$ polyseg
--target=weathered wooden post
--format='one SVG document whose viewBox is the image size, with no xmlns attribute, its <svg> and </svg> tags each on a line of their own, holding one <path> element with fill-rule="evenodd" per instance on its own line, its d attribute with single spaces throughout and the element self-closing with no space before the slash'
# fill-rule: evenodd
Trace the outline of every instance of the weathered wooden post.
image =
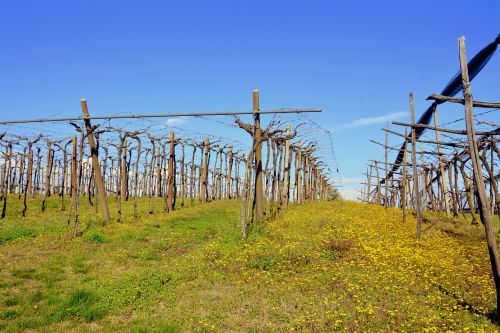
<svg viewBox="0 0 500 333">
<path fill-rule="evenodd" d="M 482 155 L 480 152 L 479 156 L 489 176 L 490 194 L 490 202 L 491 214 L 493 215 L 495 210 L 494 207 L 496 201 L 497 205 L 497 209 L 500 215 L 500 207 L 499 200 L 500 198 L 495 178 L 494 168 L 494 164 L 493 155 L 491 160 L 491 164 L 488 163 L 486 153 L 487 155 L 488 147 L 489 146 L 485 145 L 482 150 Z M 494 150 L 490 147 L 491 151 Z"/>
<path fill-rule="evenodd" d="M 462 207 L 461 204 L 462 201 L 458 186 L 458 165 L 456 155 L 454 159 L 453 158 L 454 182 L 454 190 L 455 200 L 457 204 L 457 212 L 458 210 L 461 211 L 463 213 Z"/>
<path fill-rule="evenodd" d="M 421 238 L 421 231 L 422 227 L 421 226 L 422 222 L 421 209 L 419 188 L 418 181 L 418 174 L 416 160 L 416 131 L 414 126 L 415 124 L 414 106 L 414 102 L 413 93 L 410 92 L 409 96 L 410 100 L 410 110 L 412 130 L 411 129 L 412 149 L 412 160 L 413 178 L 414 192 L 415 200 L 415 204 L 417 219 L 417 232 L 416 236 L 419 241 Z"/>
<path fill-rule="evenodd" d="M 403 156 L 403 179 L 401 200 L 402 204 L 403 214 L 403 223 L 406 223 L 406 217 L 407 211 L 406 213 L 407 203 L 406 195 L 407 187 L 406 188 L 407 181 L 407 152 L 408 140 L 406 139 L 407 135 L 407 132 L 405 128 L 405 140 Z"/>
<path fill-rule="evenodd" d="M 448 172 L 447 171 L 450 191 L 451 200 L 453 209 L 453 216 L 456 217 L 458 216 L 458 207 L 456 194 L 454 190 L 453 183 L 452 167 L 452 163 L 448 162 L 447 168 Z"/>
<path fill-rule="evenodd" d="M 304 199 L 307 200 L 309 199 L 310 192 L 310 188 L 309 161 L 309 154 L 306 154 L 305 158 L 304 159 L 304 167 L 303 167 L 305 175 L 305 184 L 304 195 Z"/>
<path fill-rule="evenodd" d="M 367 176 L 367 202 L 370 203 L 371 186 L 372 170 L 372 162 L 370 161 L 369 169 L 366 171 L 368 171 Z"/>
<path fill-rule="evenodd" d="M 283 188 L 281 202 L 281 209 L 283 210 L 287 209 L 288 205 L 289 191 L 289 164 L 290 152 L 289 139 L 285 140 L 284 163 Z M 290 134 L 290 125 L 291 124 L 287 123 L 286 135 L 289 136 Z"/>
<path fill-rule="evenodd" d="M 170 139 L 169 144 L 170 142 L 169 162 L 168 185 L 168 194 L 167 207 L 169 212 L 174 210 L 174 193 L 175 169 L 174 171 L 175 165 L 175 136 L 174 131 L 170 131 Z"/>
<path fill-rule="evenodd" d="M 70 139 L 65 145 L 63 149 L 63 166 L 62 179 L 60 195 L 61 195 L 61 209 L 63 212 L 66 208 L 65 199 L 66 186 L 67 186 L 66 182 L 67 176 L 68 161 L 67 146 L 71 143 Z"/>
<path fill-rule="evenodd" d="M 298 144 L 296 159 L 297 161 L 296 167 L 297 179 L 297 205 L 300 205 L 302 201 L 302 148 L 301 150 L 302 145 L 302 141 L 299 141 Z"/>
<path fill-rule="evenodd" d="M 376 187 L 377 194 L 377 198 L 378 204 L 380 204 L 382 203 L 380 187 L 380 180 L 379 169 L 378 162 L 376 161 L 374 161 L 376 173 L 377 181 L 377 189 Z"/>
<path fill-rule="evenodd" d="M 313 177 L 312 188 L 312 192 L 313 200 L 317 200 L 318 186 L 318 169 L 316 164 L 314 163 L 313 171 L 312 173 Z"/>
<path fill-rule="evenodd" d="M 27 206 L 27 195 L 32 193 L 32 188 L 33 166 L 33 147 L 32 149 L 33 142 L 28 142 L 28 159 L 27 176 L 25 188 L 24 193 L 23 203 L 24 205 L 22 213 L 23 218 L 24 217 L 26 216 Z"/>
<path fill-rule="evenodd" d="M 200 198 L 201 202 L 209 201 L 208 200 L 208 167 L 209 149 L 210 151 L 209 143 L 209 139 L 207 136 L 204 142 L 204 158 L 203 165 L 201 173 L 201 189 Z"/>
<path fill-rule="evenodd" d="M 121 199 L 122 203 L 125 201 L 127 189 L 127 149 L 128 143 L 126 139 L 126 137 L 123 141 L 122 150 L 122 159 L 121 164 L 122 162 L 120 175 L 121 177 L 121 183 L 120 181 L 121 188 L 121 192 L 120 190 L 121 195 Z"/>
<path fill-rule="evenodd" d="M 450 214 L 450 211 L 448 197 L 448 190 L 447 186 L 445 170 L 442 155 L 442 151 L 440 141 L 440 131 L 436 129 L 439 127 L 438 117 L 438 113 L 437 108 L 434 113 L 434 124 L 436 128 L 435 133 L 437 144 L 437 149 L 439 154 L 438 156 L 440 168 L 441 188 L 443 195 L 444 203 L 447 216 L 451 215 Z"/>
<path fill-rule="evenodd" d="M 475 208 L 472 195 L 472 187 L 470 183 L 467 175 L 465 171 L 465 162 L 461 160 L 459 160 L 460 164 L 459 168 L 461 173 L 464 185 L 466 197 L 472 219 L 472 224 L 478 224 L 477 219 L 475 213 Z"/>
<path fill-rule="evenodd" d="M 233 146 L 231 145 L 230 147 L 228 160 L 227 163 L 226 185 L 226 197 L 227 199 L 231 199 L 231 180 L 233 161 Z"/>
<path fill-rule="evenodd" d="M 427 182 L 428 184 L 427 175 L 424 159 L 424 155 L 421 151 L 420 156 L 421 167 L 422 173 L 422 178 L 421 176 L 422 182 L 422 201 L 421 199 L 422 206 L 422 210 L 425 211 L 427 210 L 428 196 L 428 189 Z"/>
<path fill-rule="evenodd" d="M 138 218 L 139 216 L 138 206 L 139 184 L 139 168 L 141 151 L 142 147 L 142 143 L 140 138 L 137 134 L 131 137 L 137 141 L 137 155 L 135 167 L 134 184 L 134 218 Z"/>
<path fill-rule="evenodd" d="M 195 169 L 195 161 L 196 151 L 197 147 L 196 144 L 191 145 L 193 146 L 192 155 L 190 170 L 190 182 L 189 187 L 190 195 L 191 207 L 195 206 L 194 205 L 194 197 Z"/>
<path fill-rule="evenodd" d="M 2 194 L 3 204 L 1 216 L 1 219 L 5 218 L 6 214 L 7 205 L 8 189 L 8 184 L 9 174 L 11 166 L 12 148 L 12 144 L 10 141 L 6 147 L 5 158 L 3 168 L 4 169 L 2 183 Z"/>
<path fill-rule="evenodd" d="M 93 131 L 89 117 L 90 117 L 88 109 L 86 100 L 82 98 L 81 103 L 83 117 L 87 132 L 87 139 L 89 143 L 92 160 L 92 167 L 93 167 L 95 176 L 99 201 L 101 205 L 102 210 L 104 219 L 106 223 L 110 223 L 110 216 L 106 198 L 106 191 L 102 177 L 101 170 L 98 158 L 98 153 L 96 149 L 94 140 Z"/>
<path fill-rule="evenodd" d="M 245 177 L 241 196 L 240 215 L 240 221 L 242 229 L 242 236 L 244 241 L 246 241 L 248 237 L 249 232 L 248 213 L 248 208 L 250 199 L 251 183 L 250 179 L 251 177 L 252 159 L 253 161 L 254 149 L 255 148 L 252 144 L 252 147 L 245 161 Z"/>
<path fill-rule="evenodd" d="M 264 220 L 265 216 L 264 198 L 263 187 L 262 162 L 262 131 L 260 127 L 259 99 L 259 90 L 253 90 L 253 102 L 254 124 L 254 138 L 253 142 L 255 153 L 254 152 L 255 158 L 255 212 L 256 222 L 258 223 Z"/>
<path fill-rule="evenodd" d="M 460 37 L 458 41 L 462 81 L 465 104 L 465 118 L 470 154 L 475 182 L 477 187 L 479 210 L 481 219 L 484 224 L 493 276 L 496 288 L 497 308 L 497 315 L 499 314 L 500 308 L 500 262 L 498 252 L 497 244 L 489 203 L 486 192 L 475 134 L 472 96 L 470 86 L 466 56 L 465 41 L 465 37 Z"/>
<path fill-rule="evenodd" d="M 389 132 L 387 131 L 388 129 L 388 125 L 387 123 L 385 134 L 385 190 L 384 207 L 387 208 L 388 208 L 389 204 L 388 206 L 388 136 Z"/>
<path fill-rule="evenodd" d="M 50 178 L 51 170 L 52 156 L 51 141 L 47 139 L 47 155 L 46 159 L 45 178 L 45 184 L 44 197 L 42 203 L 42 212 L 44 212 L 46 208 L 46 200 L 50 195 Z"/>
<path fill-rule="evenodd" d="M 160 147 L 158 147 L 154 153 L 156 157 L 155 156 L 156 162 L 156 182 L 155 197 L 160 197 L 163 195 L 162 186 L 162 177 L 161 175 L 162 169 L 161 165 L 162 159 Z"/>
<path fill-rule="evenodd" d="M 18 177 L 16 186 L 17 188 L 16 190 L 18 194 L 18 199 L 21 199 L 21 197 L 23 190 L 23 185 L 22 187 L 23 181 L 25 164 L 26 152 L 26 147 L 24 147 L 23 151 L 20 156 L 19 161 L 19 170 L 18 168 L 19 173 L 19 177 Z"/>
<path fill-rule="evenodd" d="M 184 203 L 186 195 L 186 191 L 187 187 L 186 182 L 187 175 L 186 174 L 185 153 L 185 146 L 183 142 L 181 140 L 180 144 L 182 149 L 181 153 L 181 159 L 180 163 L 181 167 L 180 177 L 181 185 L 181 197 L 182 201 L 181 203 L 181 207 L 184 207 Z"/>
</svg>

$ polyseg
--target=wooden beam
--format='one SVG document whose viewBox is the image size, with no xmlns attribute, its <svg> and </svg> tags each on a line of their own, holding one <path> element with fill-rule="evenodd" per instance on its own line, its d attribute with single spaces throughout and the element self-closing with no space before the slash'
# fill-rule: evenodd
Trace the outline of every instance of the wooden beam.
<svg viewBox="0 0 500 333">
<path fill-rule="evenodd" d="M 416 128 L 424 128 L 447 133 L 458 134 L 463 135 L 467 135 L 467 131 L 465 130 L 456 130 L 440 128 L 428 125 L 417 123 L 419 124 L 411 124 L 400 122 L 392 122 L 392 124 L 400 126 L 404 126 Z M 500 131 L 499 130 L 496 130 L 488 132 L 481 131 L 477 131 L 476 130 L 475 135 L 500 135 Z"/>
<path fill-rule="evenodd" d="M 428 95 L 427 100 L 434 100 L 440 102 L 447 102 L 456 103 L 464 105 L 466 100 L 462 99 L 438 94 L 433 94 L 429 96 Z M 473 101 L 472 102 L 474 107 L 487 108 L 491 108 L 495 109 L 500 108 L 500 103 L 493 102 Z"/>
</svg>

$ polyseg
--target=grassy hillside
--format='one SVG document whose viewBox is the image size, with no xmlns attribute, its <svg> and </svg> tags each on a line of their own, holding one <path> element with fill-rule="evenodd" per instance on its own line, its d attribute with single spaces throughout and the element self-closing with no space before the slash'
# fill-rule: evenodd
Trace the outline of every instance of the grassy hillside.
<svg viewBox="0 0 500 333">
<path fill-rule="evenodd" d="M 132 202 L 126 203 L 126 222 L 103 227 L 91 226 L 80 238 L 72 239 L 66 228 L 66 214 L 57 210 L 58 201 L 52 201 L 53 207 L 43 214 L 30 210 L 30 216 L 26 219 L 10 217 L 0 222 L 0 329 L 8 332 L 25 331 L 58 332 L 116 331 L 147 332 L 285 332 L 373 331 L 428 332 L 494 330 L 498 328 L 489 318 L 494 308 L 494 289 L 481 228 L 458 226 L 443 221 L 424 225 L 424 239 L 418 244 L 414 238 L 415 221 L 411 218 L 407 225 L 402 224 L 399 210 L 348 202 L 309 203 L 289 210 L 283 217 L 254 232 L 246 244 L 241 244 L 238 224 L 239 201 L 215 202 L 166 214 L 146 214 L 148 202 L 141 202 L 143 218 L 136 220 L 131 218 Z M 83 226 L 93 218 L 92 209 L 85 208 L 82 216 Z M 21 207 L 12 208 L 11 214 Z"/>
</svg>

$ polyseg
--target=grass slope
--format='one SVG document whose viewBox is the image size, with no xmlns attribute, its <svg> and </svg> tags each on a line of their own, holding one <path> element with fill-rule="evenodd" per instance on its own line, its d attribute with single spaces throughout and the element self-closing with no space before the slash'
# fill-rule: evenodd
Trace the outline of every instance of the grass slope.
<svg viewBox="0 0 500 333">
<path fill-rule="evenodd" d="M 73 332 L 103 331 L 140 332 L 318 332 L 341 331 L 399 332 L 490 331 L 498 329 L 488 317 L 494 306 L 494 290 L 490 274 L 486 247 L 480 228 L 458 226 L 443 222 L 424 225 L 424 239 L 418 244 L 414 238 L 415 222 L 412 217 L 407 225 L 402 224 L 400 210 L 348 202 L 310 203 L 289 210 L 281 218 L 254 232 L 246 244 L 241 243 L 238 225 L 239 201 L 215 202 L 166 214 L 145 215 L 138 221 L 131 219 L 132 202 L 126 203 L 125 211 L 129 217 L 121 224 L 89 228 L 81 238 L 72 239 L 66 231 L 66 213 L 59 212 L 55 198 L 51 208 L 43 214 L 35 213 L 33 207 L 26 219 L 10 217 L 0 222 L 0 331 Z M 93 211 L 83 203 L 82 221 L 84 225 L 92 221 Z M 144 213 L 148 204 L 144 201 L 140 204 Z"/>
</svg>

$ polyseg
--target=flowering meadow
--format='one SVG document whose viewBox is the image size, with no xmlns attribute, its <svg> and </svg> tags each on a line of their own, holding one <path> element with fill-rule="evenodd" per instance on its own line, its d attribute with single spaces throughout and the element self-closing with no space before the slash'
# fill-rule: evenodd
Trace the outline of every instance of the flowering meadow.
<svg viewBox="0 0 500 333">
<path fill-rule="evenodd" d="M 246 243 L 242 243 L 239 226 L 239 201 L 221 201 L 184 209 L 168 214 L 155 214 L 102 227 L 91 226 L 76 240 L 66 230 L 64 214 L 39 214 L 23 219 L 5 219 L 0 226 L 0 331 L 13 332 L 367 332 L 492 332 L 499 331 L 494 319 L 495 294 L 482 227 L 469 226 L 466 222 L 448 220 L 438 216 L 427 216 L 421 242 L 415 240 L 415 221 L 412 216 L 403 224 L 400 210 L 343 201 L 306 203 L 290 209 L 277 219 L 255 227 Z M 92 212 L 82 211 L 82 223 L 91 224 Z M 125 209 L 132 209 L 132 203 L 126 203 Z"/>
</svg>

